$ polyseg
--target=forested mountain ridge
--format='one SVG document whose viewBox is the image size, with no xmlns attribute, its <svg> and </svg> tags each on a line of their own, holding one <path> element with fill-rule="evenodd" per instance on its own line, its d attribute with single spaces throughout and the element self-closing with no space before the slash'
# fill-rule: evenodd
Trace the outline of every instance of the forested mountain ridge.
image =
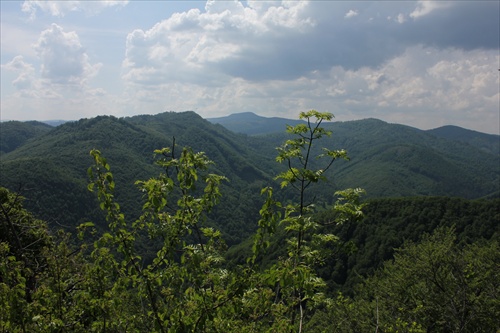
<svg viewBox="0 0 500 333">
<path fill-rule="evenodd" d="M 262 161 L 257 168 L 252 162 L 257 155 L 239 142 L 233 133 L 221 127 L 211 125 L 193 112 L 185 113 L 166 113 L 155 116 L 140 116 L 120 119 L 113 117 L 104 116 L 63 124 L 35 140 L 3 156 L 1 160 L 1 169 L 0 184 L 16 191 L 20 189 L 23 194 L 30 199 L 26 203 L 27 207 L 41 217 L 50 222 L 54 221 L 61 224 L 74 226 L 87 220 L 102 220 L 96 201 L 86 188 L 87 178 L 86 170 L 93 163 L 88 153 L 92 149 L 99 149 L 108 160 L 117 180 L 118 199 L 123 206 L 126 213 L 137 216 L 142 195 L 134 184 L 135 180 L 145 180 L 157 174 L 162 170 L 153 164 L 153 150 L 164 147 L 172 147 L 174 136 L 179 154 L 183 146 L 190 146 L 197 150 L 203 150 L 209 156 L 217 161 L 216 172 L 226 175 L 230 180 L 230 186 L 224 186 L 225 196 L 221 205 L 217 208 L 218 218 L 225 221 L 220 228 L 229 234 L 236 235 L 234 240 L 229 237 L 229 243 L 248 236 L 255 228 L 253 224 L 256 213 L 248 212 L 254 205 L 245 205 L 252 196 L 256 198 L 263 181 L 272 177 L 260 169 L 271 161 Z"/>
<path fill-rule="evenodd" d="M 336 146 L 343 136 L 337 136 L 311 149 L 311 144 L 322 137 L 326 130 L 319 126 L 320 120 L 330 120 L 333 115 L 312 110 L 300 114 L 303 119 L 319 119 L 318 128 L 299 125 L 289 130 L 294 133 L 278 151 L 277 161 L 285 162 L 284 170 L 278 174 L 281 186 L 262 189 L 263 199 L 243 194 L 250 188 L 258 190 L 272 182 L 268 175 L 277 172 L 274 168 L 266 169 L 270 144 L 284 137 L 276 135 L 261 137 L 257 141 L 209 124 L 193 113 L 135 117 L 128 119 L 109 117 L 86 119 L 43 135 L 1 157 L 2 180 L 26 181 L 31 172 L 34 181 L 27 182 L 30 196 L 40 192 L 36 200 L 45 200 L 44 192 L 53 196 L 45 204 L 61 209 L 60 214 L 82 208 L 83 202 L 72 202 L 79 207 L 62 207 L 81 186 L 63 187 L 68 181 L 79 176 L 80 151 L 92 146 L 100 148 L 91 150 L 92 167 L 88 169 L 89 185 L 99 202 L 86 202 L 101 209 L 106 222 L 90 217 L 75 230 L 79 239 L 61 231 L 55 233 L 24 209 L 22 197 L 0 186 L 1 218 L 0 258 L 2 263 L 0 286 L 2 291 L 0 327 L 26 331 L 68 330 L 82 332 L 90 330 L 149 332 L 186 331 L 237 331 L 274 332 L 303 331 L 356 332 L 377 331 L 442 332 L 497 331 L 500 308 L 498 301 L 498 228 L 499 200 L 476 200 L 429 197 L 359 201 L 364 190 L 349 185 L 349 189 L 335 192 L 335 198 L 329 202 L 324 194 L 334 192 L 339 179 L 322 187 L 316 186 L 336 159 L 346 159 L 346 151 Z M 432 168 L 424 163 L 406 173 L 413 176 L 442 177 L 443 161 L 456 166 L 451 178 L 468 171 L 454 160 L 460 151 L 460 144 L 451 147 L 424 137 L 413 137 L 413 129 L 406 127 L 388 128 L 373 119 L 353 127 L 370 132 L 375 146 L 390 147 L 391 140 L 400 156 L 391 172 L 403 174 L 405 166 L 402 160 L 417 156 L 416 152 L 429 150 L 438 157 L 430 160 L 439 167 Z M 230 227 L 237 226 L 240 238 L 246 232 L 242 217 L 256 225 L 251 250 L 238 265 L 227 265 L 228 251 L 223 239 L 234 234 Z M 206 169 L 212 162 L 203 154 L 175 144 L 179 136 L 188 142 L 202 143 L 221 159 L 218 169 Z M 220 202 L 221 210 L 205 219 L 220 198 L 219 188 L 227 179 L 213 173 L 226 169 L 233 174 L 233 181 L 223 189 L 222 196 L 234 200 Z M 137 169 L 153 159 L 141 150 L 159 140 L 166 148 L 156 152 L 158 165 L 148 170 Z M 128 181 L 142 172 L 152 174 L 151 178 L 136 183 L 145 200 L 129 196 Z M 372 161 L 390 163 L 392 157 L 377 150 Z M 473 158 L 491 156 L 483 152 L 476 154 L 468 145 L 462 149 Z M 374 275 L 363 277 L 357 273 L 369 272 L 391 257 Z M 337 283 L 347 285 L 349 295 L 335 292 Z M 345 164 L 335 163 L 337 174 L 328 171 L 327 178 L 335 177 Z M 356 145 L 361 152 L 370 147 L 362 138 Z M 242 210 L 246 207 L 260 212 L 256 218 Z M 406 239 L 405 245 L 392 256 L 392 249 Z M 290 189 L 298 195 L 282 195 L 283 190 Z M 225 229 L 225 236 L 209 226 Z M 244 168 L 234 172 L 234 163 Z M 488 170 L 489 165 L 482 165 L 480 170 Z M 138 219 L 134 207 L 141 213 Z"/>
<path fill-rule="evenodd" d="M 219 124 L 232 131 L 237 133 L 241 133 L 251 135 L 262 135 L 274 133 L 281 133 L 286 127 L 287 124 L 292 126 L 305 122 L 301 120 L 296 120 L 277 117 L 262 117 L 250 112 L 244 112 L 242 113 L 238 113 L 223 117 L 213 118 L 207 118 L 208 121 L 215 124 Z"/>
<path fill-rule="evenodd" d="M 22 194 L 28 198 L 26 206 L 43 219 L 72 227 L 84 221 L 102 219 L 94 198 L 86 189 L 87 179 L 86 171 L 92 162 L 88 151 L 98 148 L 108 160 L 117 180 L 118 199 L 126 211 L 135 216 L 140 207 L 141 195 L 134 184 L 135 180 L 144 180 L 159 173 L 159 168 L 153 165 L 153 150 L 164 147 L 172 147 L 174 137 L 178 153 L 183 146 L 190 146 L 195 151 L 204 151 L 216 164 L 213 171 L 228 177 L 229 181 L 222 186 L 223 200 L 215 209 L 212 216 L 230 244 L 237 243 L 254 232 L 258 209 L 261 204 L 260 189 L 268 185 L 276 185 L 271 179 L 284 167 L 275 162 L 276 148 L 287 138 L 284 127 L 280 133 L 255 136 L 234 133 L 219 125 L 214 125 L 193 112 L 166 112 L 154 116 L 148 115 L 120 118 L 104 116 L 67 123 L 37 134 L 36 140 L 28 140 L 10 152 L 2 155 L 0 162 L 0 185 L 16 191 L 23 189 Z M 494 197 L 499 195 L 499 157 L 469 144 L 443 138 L 406 126 L 390 124 L 374 119 L 324 124 L 333 132 L 332 136 L 323 140 L 322 145 L 331 149 L 347 149 L 351 162 L 335 161 L 332 171 L 332 182 L 319 185 L 314 192 L 320 205 L 331 204 L 335 190 L 350 187 L 364 187 L 369 197 L 393 197 L 427 195 L 454 196 L 467 198 Z"/>
<path fill-rule="evenodd" d="M 25 144 L 27 140 L 31 139 L 48 132 L 52 129 L 52 126 L 41 122 L 35 121 L 22 122 L 20 121 L 8 121 L 4 122 L 0 122 L 0 155 L 10 152 Z"/>
<path fill-rule="evenodd" d="M 466 143 L 436 137 L 426 132 L 407 126 L 387 123 L 374 119 L 331 124 L 329 128 L 333 133 L 331 140 L 348 150 L 352 158 L 349 164 L 343 164 L 338 170 L 339 187 L 345 187 L 350 183 L 358 183 L 370 193 L 376 192 L 375 197 L 387 197 L 425 195 L 454 196 L 469 198 L 477 198 L 490 195 L 498 196 L 500 183 L 500 154 L 491 154 Z M 484 185 L 484 192 L 478 188 L 479 183 Z M 355 173 L 348 170 L 355 169 Z"/>
<path fill-rule="evenodd" d="M 461 140 L 453 140 L 442 138 L 418 129 L 402 125 L 390 124 L 374 118 L 356 121 L 325 123 L 324 127 L 332 132 L 332 136 L 323 140 L 323 144 L 328 148 L 345 149 L 349 152 L 350 162 L 342 161 L 335 165 L 335 176 L 333 180 L 334 188 L 345 188 L 353 185 L 365 188 L 369 197 L 392 197 L 425 195 L 448 196 L 457 196 L 467 198 L 498 197 L 500 184 L 500 154 L 491 153 Z M 259 149 L 272 156 L 275 145 L 269 143 L 285 142 L 286 133 L 275 133 L 253 137 L 257 140 Z"/>
<path fill-rule="evenodd" d="M 357 180 L 361 176 L 362 186 L 367 188 L 369 194 L 376 196 L 449 195 L 451 190 L 456 195 L 470 198 L 479 197 L 474 195 L 476 186 L 475 181 L 459 181 L 468 178 L 463 173 L 490 175 L 491 191 L 485 191 L 484 196 L 499 196 L 499 176 L 500 136 L 482 133 L 454 126 L 445 126 L 431 130 L 421 130 L 407 126 L 387 123 L 376 119 L 366 119 L 358 121 L 324 123 L 334 134 L 327 144 L 347 149 L 353 159 L 345 168 L 351 169 L 354 160 L 363 160 L 362 173 L 355 172 Z M 301 121 L 291 119 L 262 117 L 252 113 L 241 113 L 224 117 L 208 119 L 212 122 L 220 124 L 233 131 L 257 136 L 263 140 L 260 144 L 261 149 L 265 149 L 267 139 L 272 136 L 275 141 L 284 140 L 283 128 L 287 125 L 295 125 Z M 339 187 L 345 187 L 355 179 L 341 174 Z M 488 169 L 478 170 L 478 159 L 489 165 Z M 447 189 L 452 178 L 462 183 Z M 268 154 L 275 147 L 268 147 Z M 390 182 L 394 183 L 390 187 L 385 187 Z M 421 184 L 426 184 L 420 189 L 416 189 Z M 386 161 L 391 161 L 391 166 L 387 165 Z M 374 174 L 372 170 L 381 170 Z M 425 189 L 432 186 L 431 190 Z"/>
<path fill-rule="evenodd" d="M 464 142 L 477 147 L 486 152 L 494 154 L 500 154 L 500 136 L 496 135 L 488 134 L 470 130 L 455 126 L 447 125 L 434 129 L 426 131 L 438 137 L 445 138 L 451 140 Z"/>
<path fill-rule="evenodd" d="M 372 274 L 386 261 L 393 259 L 395 250 L 402 247 L 405 242 L 420 243 L 424 234 L 431 234 L 434 230 L 444 227 L 454 229 L 458 242 L 462 245 L 484 240 L 500 240 L 500 198 L 488 200 L 468 200 L 460 198 L 442 197 L 407 197 L 405 198 L 380 198 L 367 200 L 363 210 L 365 218 L 360 222 L 329 226 L 329 221 L 334 220 L 335 214 L 330 211 L 324 211 L 317 214 L 316 218 L 323 227 L 339 237 L 338 248 L 331 249 L 334 253 L 319 269 L 320 276 L 329 283 L 331 290 L 341 290 L 345 293 L 352 294 L 356 285 L 364 278 Z M 272 242 L 272 248 L 266 257 L 262 258 L 261 264 L 265 266 L 285 255 L 284 231 L 276 234 Z M 251 243 L 247 241 L 231 249 L 227 255 L 229 261 L 241 263 L 245 256 L 251 252 Z"/>
<path fill-rule="evenodd" d="M 360 281 L 360 276 L 367 276 L 371 274 L 385 261 L 393 259 L 394 250 L 403 246 L 405 242 L 419 243 L 424 234 L 429 234 L 441 227 L 451 227 L 455 230 L 458 241 L 462 244 L 467 244 L 479 240 L 500 239 L 500 198 L 492 200 L 466 200 L 461 198 L 439 197 L 412 197 L 408 198 L 387 198 L 370 200 L 364 208 L 365 218 L 360 224 L 339 226 L 336 232 L 345 242 L 351 242 L 355 244 L 356 250 L 350 253 L 341 255 L 337 262 L 325 265 L 324 273 L 326 279 L 347 291 Z M 322 218 L 325 222 L 331 218 L 328 213 L 324 213 Z"/>
<path fill-rule="evenodd" d="M 216 124 L 220 124 L 225 127 L 234 132 L 252 135 L 257 135 L 281 133 L 286 125 L 295 125 L 301 122 L 300 120 L 275 117 L 265 117 L 257 115 L 251 112 L 245 112 L 232 114 L 228 116 L 215 118 L 207 118 L 208 121 Z M 453 141 L 457 141 L 470 144 L 492 154 L 500 154 L 500 135 L 488 134 L 451 125 L 447 125 L 433 129 L 420 131 L 431 134 L 436 137 L 443 138 Z M 385 122 L 375 119 L 372 119 L 381 123 Z M 335 122 L 336 125 L 342 122 Z"/>
</svg>

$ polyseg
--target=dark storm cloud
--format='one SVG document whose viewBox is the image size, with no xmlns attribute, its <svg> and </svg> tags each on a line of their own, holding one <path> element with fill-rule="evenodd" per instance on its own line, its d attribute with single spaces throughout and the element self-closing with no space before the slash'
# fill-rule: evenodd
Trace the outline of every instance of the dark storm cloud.
<svg viewBox="0 0 500 333">
<path fill-rule="evenodd" d="M 240 51 L 225 59 L 213 64 L 219 70 L 229 75 L 255 81 L 274 79 L 287 80 L 303 76 L 313 71 L 321 71 L 336 66 L 354 70 L 364 67 L 374 68 L 403 53 L 406 48 L 417 45 L 442 49 L 451 48 L 470 50 L 479 48 L 488 49 L 495 49 L 499 47 L 499 2 L 454 2 L 438 3 L 430 12 L 417 13 L 420 3 L 413 2 L 395 3 L 379 2 L 375 3 L 357 2 L 312 2 L 308 5 L 311 16 L 315 18 L 315 24 L 305 31 L 290 30 L 277 36 L 272 35 L 259 39 L 259 43 L 247 43 Z M 350 11 L 356 15 L 346 15 Z"/>
<path fill-rule="evenodd" d="M 500 41 L 500 1 L 476 1 L 462 2 L 458 1 L 452 3 L 451 7 L 440 10 L 436 10 L 422 17 L 417 18 L 409 24 L 405 25 L 403 30 L 396 35 L 403 42 L 414 44 L 420 44 L 442 48 L 452 47 L 467 50 L 482 48 L 485 49 L 498 49 Z"/>
</svg>

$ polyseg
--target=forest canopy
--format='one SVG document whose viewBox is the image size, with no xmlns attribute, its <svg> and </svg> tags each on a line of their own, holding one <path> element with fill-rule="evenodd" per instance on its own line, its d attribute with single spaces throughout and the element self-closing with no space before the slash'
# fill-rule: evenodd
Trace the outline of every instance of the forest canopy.
<svg viewBox="0 0 500 333">
<path fill-rule="evenodd" d="M 287 127 L 289 138 L 279 147 L 277 161 L 285 167 L 276 177 L 281 188 L 262 187 L 262 203 L 250 252 L 241 263 L 229 265 L 226 259 L 228 249 L 219 230 L 207 224 L 208 216 L 222 198 L 221 186 L 228 180 L 216 172 L 207 154 L 176 146 L 155 150 L 155 162 L 163 170 L 159 176 L 135 182 L 143 196 L 139 217 L 131 220 L 115 197 L 117 187 L 111 166 L 99 150 L 90 151 L 94 164 L 88 169 L 89 189 L 96 195 L 108 225 L 104 231 L 91 221 L 80 224 L 74 236 L 64 231 L 50 232 L 46 223 L 36 218 L 22 206 L 22 196 L 1 187 L 0 290 L 0 329 L 6 332 L 264 332 L 350 332 L 369 331 L 392 332 L 466 332 L 476 330 L 496 332 L 500 327 L 495 318 L 500 318 L 499 288 L 499 253 L 497 237 L 457 240 L 456 228 L 437 227 L 418 241 L 407 240 L 401 248 L 373 274 L 364 277 L 353 287 L 354 293 L 348 296 L 329 288 L 323 268 L 341 261 L 337 250 L 343 246 L 343 232 L 348 234 L 351 226 L 361 225 L 367 208 L 361 197 L 364 191 L 356 187 L 335 192 L 335 203 L 320 214 L 315 202 L 314 185 L 327 179 L 327 171 L 337 160 L 349 158 L 344 149 L 317 149 L 317 143 L 332 133 L 321 125 L 333 115 L 313 110 L 299 114 L 305 123 Z M 283 254 L 264 265 L 263 261 L 272 251 L 277 234 L 283 238 Z M 151 257 L 146 257 L 141 248 L 144 241 L 159 244 Z M 278 191 L 293 191 L 286 201 L 279 199 Z"/>
</svg>

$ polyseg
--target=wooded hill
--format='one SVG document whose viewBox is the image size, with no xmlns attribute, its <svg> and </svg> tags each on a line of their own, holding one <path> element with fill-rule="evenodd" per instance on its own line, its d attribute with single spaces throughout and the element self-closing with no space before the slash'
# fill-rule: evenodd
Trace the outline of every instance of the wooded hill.
<svg viewBox="0 0 500 333">
<path fill-rule="evenodd" d="M 207 118 L 207 120 L 215 124 L 220 124 L 233 132 L 251 135 L 263 135 L 277 133 L 283 133 L 283 128 L 286 128 L 286 125 L 294 125 L 305 122 L 301 120 L 294 120 L 276 117 L 271 118 L 259 116 L 251 112 L 242 113 L 232 114 L 228 116 L 215 118 Z M 496 155 L 500 154 L 500 140 L 499 136 L 466 129 L 456 126 L 447 125 L 437 128 L 424 131 L 423 132 L 431 134 L 439 138 L 445 138 L 453 141 L 457 141 L 469 144 L 489 153 Z"/>
<path fill-rule="evenodd" d="M 331 252 L 331 256 L 318 270 L 320 275 L 328 284 L 331 291 L 340 290 L 349 295 L 353 293 L 357 284 L 361 283 L 364 278 L 373 274 L 386 262 L 393 259 L 395 250 L 404 246 L 405 242 L 420 243 L 424 234 L 430 234 L 440 227 L 453 228 L 458 242 L 462 245 L 485 240 L 493 240 L 500 241 L 500 198 L 485 200 L 469 200 L 460 198 L 440 197 L 408 197 L 404 198 L 381 198 L 368 200 L 363 210 L 365 217 L 361 222 L 344 224 L 334 227 L 330 226 L 323 228 L 340 237 L 336 247 L 323 250 Z M 274 238 L 268 255 L 262 258 L 261 265 L 267 266 L 286 254 L 286 247 L 284 243 L 285 234 L 282 230 Z M 241 264 L 246 256 L 251 253 L 251 239 L 229 249 L 227 257 L 231 262 Z M 324 211 L 315 216 L 320 224 L 326 225 L 335 218 L 331 211 Z"/>
<path fill-rule="evenodd" d="M 125 118 L 99 117 L 63 125 L 42 134 L 37 134 L 1 157 L 2 181 L 17 185 L 52 225 L 52 229 L 24 208 L 22 197 L 0 186 L 0 307 L 0 331 L 215 332 L 459 332 L 498 332 L 499 235 L 500 199 L 474 199 L 427 196 L 360 200 L 363 191 L 355 186 L 370 185 L 358 166 L 368 162 L 380 167 L 370 171 L 373 178 L 385 167 L 396 176 L 377 178 L 402 196 L 403 191 L 441 190 L 430 181 L 442 185 L 461 172 L 478 186 L 468 188 L 468 197 L 496 197 L 499 190 L 487 182 L 498 181 L 498 170 L 488 163 L 498 162 L 498 156 L 464 142 L 457 142 L 403 126 L 396 126 L 373 120 L 326 125 L 335 133 L 332 139 L 324 141 L 325 128 L 318 125 L 333 115 L 312 110 L 300 114 L 303 119 L 316 119 L 318 127 L 299 124 L 288 130 L 294 135 L 276 152 L 273 148 L 287 138 L 280 133 L 257 136 L 238 135 L 190 113 Z M 347 190 L 338 191 L 342 173 L 349 178 L 349 164 L 358 170 Z M 364 158 L 341 164 L 346 155 L 344 144 Z M 398 176 L 412 176 L 404 188 L 390 181 Z M 487 161 L 468 169 L 457 156 L 472 164 L 471 156 Z M 245 232 L 255 237 L 228 249 L 223 239 L 233 244 L 245 238 Z M 464 196 L 456 186 L 448 185 L 443 191 Z M 164 146 L 171 147 L 155 151 L 157 167 L 152 166 L 151 150 Z M 55 229 L 65 220 L 72 235 Z M 205 154 L 195 152 L 202 149 L 219 164 L 214 168 Z M 272 157 L 276 153 L 285 166 L 274 163 Z M 333 177 L 335 181 L 319 186 L 324 178 Z M 93 195 L 85 191 L 88 176 Z M 279 171 L 279 185 L 271 178 Z M 371 133 L 370 141 L 358 133 Z M 425 163 L 418 158 L 436 156 Z M 84 163 L 92 166 L 85 175 Z M 210 225 L 224 230 L 222 235 Z M 196 150 L 182 149 L 187 144 Z M 134 184 L 135 179 L 148 179 Z"/>
<path fill-rule="evenodd" d="M 211 215 L 212 222 L 223 231 L 228 244 L 238 243 L 254 232 L 258 209 L 261 205 L 260 188 L 269 185 L 277 186 L 272 179 L 283 167 L 274 161 L 277 147 L 286 139 L 285 128 L 264 135 L 252 136 L 236 133 L 202 118 L 193 112 L 155 114 L 121 118 L 103 116 L 71 122 L 52 128 L 37 122 L 1 122 L 2 145 L 0 185 L 21 193 L 27 198 L 26 207 L 41 218 L 55 225 L 73 227 L 88 220 L 101 221 L 102 217 L 93 195 L 86 190 L 87 178 L 86 171 L 92 162 L 88 152 L 94 148 L 99 149 L 107 159 L 117 180 L 118 199 L 126 213 L 137 216 L 141 205 L 141 195 L 134 184 L 135 180 L 146 180 L 162 171 L 153 164 L 153 150 L 164 147 L 172 147 L 174 138 L 178 153 L 183 146 L 190 146 L 195 151 L 203 151 L 216 163 L 215 171 L 228 177 L 229 181 L 222 186 L 223 198 Z M 368 198 L 384 197 L 439 196 L 461 197 L 469 199 L 499 196 L 500 172 L 500 156 L 495 145 L 500 137 L 483 134 L 478 138 L 464 140 L 466 135 L 451 135 L 449 130 L 422 131 L 411 127 L 386 123 L 372 118 L 358 121 L 325 123 L 325 127 L 333 132 L 332 136 L 323 140 L 322 145 L 331 149 L 347 149 L 351 162 L 339 161 L 334 163 L 331 183 L 322 184 L 315 189 L 316 200 L 323 206 L 332 203 L 335 190 L 351 187 L 366 188 Z M 289 121 L 293 126 L 297 121 L 274 118 L 267 123 L 280 126 Z M 464 129 L 457 129 L 463 133 L 474 133 Z"/>
</svg>

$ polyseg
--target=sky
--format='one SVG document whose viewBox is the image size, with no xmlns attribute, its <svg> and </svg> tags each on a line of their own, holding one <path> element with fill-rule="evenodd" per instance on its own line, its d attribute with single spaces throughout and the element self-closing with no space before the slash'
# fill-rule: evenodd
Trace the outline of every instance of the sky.
<svg viewBox="0 0 500 333">
<path fill-rule="evenodd" d="M 299 112 L 312 109 L 333 113 L 338 121 L 374 118 L 424 129 L 454 125 L 487 133 L 500 134 L 500 1 L 213 1 L 69 1 L 1 1 L 1 120 L 74 120 L 102 115 L 127 116 L 191 110 L 206 118 L 225 116 L 234 113 L 251 112 L 268 117 L 297 118 Z"/>
</svg>

